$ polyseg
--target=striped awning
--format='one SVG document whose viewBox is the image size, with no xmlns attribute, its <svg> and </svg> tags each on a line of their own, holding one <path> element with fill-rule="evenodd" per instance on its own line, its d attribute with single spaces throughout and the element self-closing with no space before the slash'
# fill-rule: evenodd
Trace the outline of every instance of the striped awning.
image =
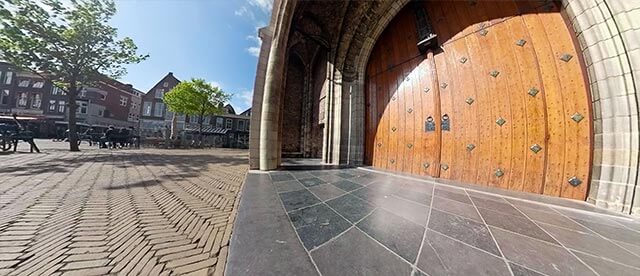
<svg viewBox="0 0 640 276">
<path fill-rule="evenodd" d="M 205 134 L 218 134 L 223 135 L 227 133 L 228 131 L 228 129 L 224 128 L 220 128 L 209 126 L 202 128 L 202 133 Z M 187 132 L 197 133 L 199 132 L 199 128 L 197 127 L 189 127 L 184 130 Z"/>
</svg>

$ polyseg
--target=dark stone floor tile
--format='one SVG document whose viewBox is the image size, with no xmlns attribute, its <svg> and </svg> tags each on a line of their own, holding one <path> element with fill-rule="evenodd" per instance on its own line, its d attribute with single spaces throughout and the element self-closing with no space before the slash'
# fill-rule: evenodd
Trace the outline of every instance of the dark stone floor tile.
<svg viewBox="0 0 640 276">
<path fill-rule="evenodd" d="M 510 215 L 516 216 L 523 217 L 523 214 L 516 209 L 511 205 L 504 201 L 501 202 L 472 196 L 471 198 L 477 208 L 481 208 L 490 210 Z"/>
<path fill-rule="evenodd" d="M 431 230 L 428 230 L 417 265 L 419 269 L 423 270 L 430 275 L 458 275 L 462 276 L 473 275 L 511 275 L 503 259 L 462 243 Z"/>
<path fill-rule="evenodd" d="M 583 264 L 564 248 L 557 245 L 505 231 L 491 226 L 491 230 L 506 258 L 509 260 L 545 274 L 552 275 L 582 275 L 595 275 L 590 269 Z"/>
<path fill-rule="evenodd" d="M 588 230 L 584 227 L 580 225 L 568 218 L 556 212 L 551 213 L 547 212 L 540 211 L 537 209 L 533 209 L 525 207 L 518 207 L 518 209 L 527 215 L 531 219 L 537 222 L 558 226 L 584 232 Z"/>
<path fill-rule="evenodd" d="M 429 228 L 453 238 L 481 249 L 496 255 L 500 256 L 498 249 L 487 227 L 483 224 L 472 220 L 442 212 L 434 209 L 435 210 L 431 210 L 431 216 L 429 222 Z"/>
<path fill-rule="evenodd" d="M 350 193 L 353 195 L 368 202 L 373 205 L 378 206 L 380 206 L 385 198 L 386 197 L 390 196 L 386 194 L 375 190 L 368 187 L 364 187 L 364 188 L 359 189 L 352 192 Z"/>
<path fill-rule="evenodd" d="M 292 174 L 294 178 L 299 179 L 309 178 L 313 177 L 315 177 L 308 172 L 306 171 L 294 171 L 290 173 Z"/>
<path fill-rule="evenodd" d="M 385 181 L 381 181 L 377 180 L 366 187 L 370 189 L 371 189 L 381 194 L 390 195 L 394 193 L 397 190 L 398 186 Z"/>
<path fill-rule="evenodd" d="M 427 193 L 417 192 L 417 191 L 404 188 L 398 188 L 393 194 L 397 196 L 426 206 L 430 206 L 431 202 L 431 194 Z"/>
<path fill-rule="evenodd" d="M 519 265 L 512 262 L 509 262 L 512 271 L 514 276 L 543 276 L 545 275 L 532 270 Z"/>
<path fill-rule="evenodd" d="M 479 208 L 478 210 L 483 218 L 484 218 L 487 224 L 534 238 L 546 241 L 552 243 L 558 243 L 553 238 L 546 233 L 532 221 L 524 217 L 520 217 L 512 216 L 501 213 L 495 212 L 485 209 Z"/>
<path fill-rule="evenodd" d="M 328 175 L 324 175 L 318 176 L 318 178 L 323 180 L 327 183 L 330 183 L 340 181 L 345 179 L 338 176 L 331 174 Z"/>
<path fill-rule="evenodd" d="M 288 180 L 290 181 L 274 182 L 273 184 L 276 189 L 277 192 L 286 192 L 300 190 L 304 189 L 304 186 L 297 181 L 295 180 Z"/>
<path fill-rule="evenodd" d="M 270 174 L 271 178 L 273 182 L 278 182 L 285 181 L 294 180 L 294 178 L 291 174 L 287 173 L 281 173 L 277 174 Z"/>
<path fill-rule="evenodd" d="M 319 185 L 313 186 L 308 188 L 313 194 L 323 201 L 325 201 L 329 199 L 335 198 L 345 193 L 344 191 L 330 184 L 321 184 Z"/>
<path fill-rule="evenodd" d="M 335 175 L 340 177 L 345 178 L 347 179 L 356 177 L 356 175 L 352 173 L 346 172 L 338 172 L 340 173 L 336 173 Z"/>
<path fill-rule="evenodd" d="M 326 182 L 318 178 L 314 177 L 310 178 L 300 179 L 298 181 L 303 185 L 306 187 L 310 187 L 326 183 Z"/>
<path fill-rule="evenodd" d="M 640 246 L 627 243 L 618 241 L 612 241 L 615 243 L 629 251 L 638 256 L 640 256 Z"/>
<path fill-rule="evenodd" d="M 508 203 L 505 199 L 505 198 L 499 195 L 473 191 L 471 190 L 467 190 L 467 194 L 471 197 L 474 197 L 483 199 L 490 200 L 503 203 Z"/>
<path fill-rule="evenodd" d="M 349 222 L 345 220 L 324 204 L 320 204 L 315 206 L 295 211 L 289 213 L 289 216 L 305 247 L 310 250 L 337 236 L 339 234 L 343 232 L 351 226 Z"/>
<path fill-rule="evenodd" d="M 461 202 L 439 197 L 433 197 L 433 203 L 432 208 L 436 209 L 457 215 L 471 219 L 480 223 L 483 223 L 481 218 L 476 209 L 473 205 L 461 203 Z"/>
<path fill-rule="evenodd" d="M 353 182 L 346 180 L 339 180 L 341 181 L 333 182 L 332 184 L 337 187 L 345 191 L 349 192 L 360 188 L 363 187 L 363 186 Z"/>
<path fill-rule="evenodd" d="M 461 190 L 461 193 L 451 191 L 443 189 L 437 186 L 434 190 L 434 196 L 437 196 L 460 202 L 467 204 L 471 204 L 471 201 L 467 195 Z"/>
<path fill-rule="evenodd" d="M 368 237 L 357 228 L 353 228 L 348 231 L 336 239 L 311 252 L 311 256 L 317 265 L 320 272 L 324 275 L 410 275 L 412 269 L 409 264 L 404 261 L 373 240 Z"/>
<path fill-rule="evenodd" d="M 575 220 L 579 223 L 588 228 L 610 239 L 624 242 L 636 245 L 640 245 L 640 232 L 633 231 L 623 227 L 619 227 L 613 222 L 607 225 L 592 221 L 576 219 Z"/>
<path fill-rule="evenodd" d="M 331 172 L 326 170 L 315 170 L 313 171 L 309 171 L 310 174 L 316 176 L 316 177 L 319 176 L 331 175 Z"/>
<path fill-rule="evenodd" d="M 317 198 L 310 192 L 306 190 L 293 191 L 289 192 L 281 193 L 279 195 L 282 201 L 286 211 L 288 212 L 292 210 L 301 208 L 309 206 L 320 202 L 321 201 Z"/>
<path fill-rule="evenodd" d="M 557 213 L 556 211 L 544 204 L 540 204 L 532 202 L 526 201 L 510 198 L 505 198 L 505 200 L 509 202 L 515 206 L 516 208 L 525 207 L 530 209 L 534 209 L 541 212 L 552 213 Z"/>
<path fill-rule="evenodd" d="M 421 205 L 411 201 L 394 196 L 388 196 L 380 201 L 380 207 L 381 207 L 394 214 L 409 220 L 417 224 L 422 226 L 426 226 L 427 219 L 429 215 L 429 207 Z"/>
<path fill-rule="evenodd" d="M 568 248 L 580 251 L 622 263 L 631 266 L 640 267 L 640 257 L 634 255 L 622 249 L 615 244 L 596 235 L 588 233 L 568 230 L 559 227 L 548 225 L 541 225 L 544 229 L 557 239 L 563 245 Z"/>
<path fill-rule="evenodd" d="M 353 182 L 361 185 L 366 186 L 375 181 L 375 177 L 370 175 L 364 175 L 366 176 L 361 176 L 349 179 L 349 180 Z"/>
<path fill-rule="evenodd" d="M 353 223 L 357 222 L 372 212 L 376 207 L 372 205 L 363 200 L 356 197 L 350 194 L 345 194 L 345 195 L 327 202 L 325 203 L 328 205 L 344 217 Z"/>
<path fill-rule="evenodd" d="M 601 258 L 589 255 L 574 251 L 575 254 L 589 266 L 595 270 L 599 274 L 605 276 L 605 275 L 618 276 L 635 276 L 640 275 L 640 271 L 639 269 L 621 265 Z"/>
<path fill-rule="evenodd" d="M 411 263 L 415 262 L 423 235 L 425 229 L 418 225 L 384 210 L 378 209 L 359 223 L 357 225 L 360 229 Z"/>
<path fill-rule="evenodd" d="M 230 241 L 229 250 L 225 272 L 229 276 L 252 275 L 317 275 L 316 270 L 290 223 L 286 213 L 282 209 L 280 201 L 273 188 L 270 184 L 271 180 L 268 175 L 249 172 L 247 176 L 243 189 L 238 211 L 233 228 L 233 237 Z"/>
</svg>

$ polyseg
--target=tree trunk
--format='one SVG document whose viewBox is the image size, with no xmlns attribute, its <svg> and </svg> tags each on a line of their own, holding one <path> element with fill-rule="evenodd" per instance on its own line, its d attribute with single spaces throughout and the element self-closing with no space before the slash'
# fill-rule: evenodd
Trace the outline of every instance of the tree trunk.
<svg viewBox="0 0 640 276">
<path fill-rule="evenodd" d="M 199 142 L 200 146 L 202 146 L 203 140 L 203 136 L 202 132 L 203 126 L 203 114 L 200 114 L 199 119 Z"/>
<path fill-rule="evenodd" d="M 76 99 L 77 97 L 77 87 L 74 80 L 72 81 L 69 87 L 68 96 L 68 130 L 69 130 L 68 135 L 70 151 L 75 152 L 81 151 L 79 149 L 76 123 L 77 119 L 76 113 L 77 107 Z"/>
<path fill-rule="evenodd" d="M 171 132 L 170 137 L 172 140 L 176 138 L 177 136 L 177 114 L 174 112 L 172 116 L 171 125 Z"/>
</svg>

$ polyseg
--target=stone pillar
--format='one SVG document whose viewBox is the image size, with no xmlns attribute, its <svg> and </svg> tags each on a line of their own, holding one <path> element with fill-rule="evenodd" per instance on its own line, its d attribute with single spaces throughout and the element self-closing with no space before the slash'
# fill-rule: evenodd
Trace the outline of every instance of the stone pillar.
<svg viewBox="0 0 640 276">
<path fill-rule="evenodd" d="M 281 98 L 283 91 L 283 75 L 286 59 L 287 45 L 290 27 L 297 0 L 282 0 L 275 3 L 274 11 L 276 15 L 273 33 L 273 38 L 266 69 L 264 90 L 262 104 L 260 125 L 259 170 L 272 170 L 278 168 L 280 164 L 280 142 L 279 130 L 281 126 L 280 117 L 280 112 Z"/>
<path fill-rule="evenodd" d="M 262 111 L 262 104 L 266 72 L 266 68 L 268 60 L 270 48 L 271 48 L 273 31 L 271 26 L 268 26 L 259 30 L 259 36 L 262 42 L 260 56 L 259 55 L 253 94 L 249 141 L 249 163 L 250 169 L 259 169 L 260 141 L 260 130 Z"/>
</svg>

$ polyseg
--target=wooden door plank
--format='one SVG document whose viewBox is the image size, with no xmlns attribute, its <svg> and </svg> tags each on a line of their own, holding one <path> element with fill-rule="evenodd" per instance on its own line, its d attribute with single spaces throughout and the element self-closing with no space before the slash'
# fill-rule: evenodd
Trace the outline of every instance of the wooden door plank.
<svg viewBox="0 0 640 276">
<path fill-rule="evenodd" d="M 589 105 L 583 72 L 578 58 L 572 58 L 566 62 L 559 57 L 568 54 L 575 57 L 579 54 L 576 50 L 567 27 L 560 13 L 545 13 L 540 10 L 539 17 L 547 24 L 543 24 L 546 33 L 552 43 L 550 44 L 553 54 L 561 90 L 563 119 L 565 123 L 565 153 L 564 172 L 560 180 L 561 186 L 560 197 L 585 200 L 587 183 L 575 187 L 569 184 L 568 180 L 573 177 L 577 177 L 583 181 L 588 180 L 590 155 L 590 128 L 591 118 L 588 106 Z M 579 122 L 574 121 L 570 117 L 579 112 L 585 119 Z"/>
<path fill-rule="evenodd" d="M 531 36 L 532 44 L 536 54 L 538 62 L 538 66 L 542 76 L 543 86 L 541 90 L 545 97 L 547 118 L 547 138 L 545 154 L 546 158 L 545 177 L 543 195 L 560 196 L 561 189 L 564 172 L 565 146 L 565 123 L 562 104 L 563 104 L 561 88 L 557 74 L 558 74 L 555 63 L 556 58 L 551 47 L 550 42 L 544 28 L 546 16 L 539 16 L 537 15 L 531 16 L 526 15 L 523 19 Z"/>
<path fill-rule="evenodd" d="M 532 64 L 537 64 L 533 43 L 531 39 L 521 16 L 513 19 L 509 20 L 510 37 L 514 44 L 514 52 L 516 56 L 520 79 L 521 86 L 511 95 L 516 95 L 523 104 L 524 110 L 519 110 L 525 114 L 523 125 L 526 131 L 524 148 L 525 156 L 523 161 L 524 171 L 521 177 L 522 185 L 521 190 L 533 193 L 541 193 L 544 180 L 544 175 L 546 124 L 546 112 L 543 93 L 539 93 L 534 96 L 529 94 L 529 89 L 535 89 L 540 90 L 542 86 L 540 72 L 537 66 L 532 66 Z M 533 145 L 541 146 L 541 150 L 537 153 L 532 150 Z M 524 45 L 519 46 L 514 43 L 520 39 L 525 40 Z"/>
</svg>

